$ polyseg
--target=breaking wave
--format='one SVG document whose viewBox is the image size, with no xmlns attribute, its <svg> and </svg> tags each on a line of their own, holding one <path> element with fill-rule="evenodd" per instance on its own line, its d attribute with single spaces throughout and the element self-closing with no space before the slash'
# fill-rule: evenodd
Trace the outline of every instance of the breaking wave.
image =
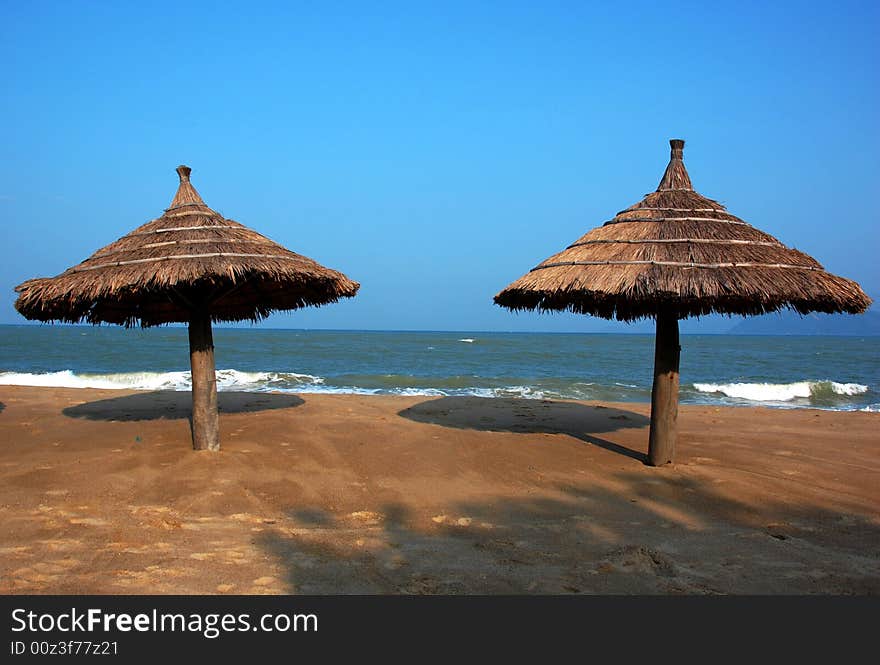
<svg viewBox="0 0 880 665">
<path fill-rule="evenodd" d="M 79 388 L 149 390 L 189 390 L 191 386 L 191 376 L 189 371 L 155 372 L 140 372 L 101 374 L 77 374 L 69 370 L 48 373 L 30 373 L 0 372 L 0 385 Z M 291 385 L 302 385 L 319 384 L 323 382 L 323 378 L 305 374 L 269 372 L 245 372 L 233 369 L 220 369 L 216 372 L 219 390 L 272 390 Z"/>
<path fill-rule="evenodd" d="M 840 383 L 827 381 L 803 381 L 783 384 L 765 383 L 693 383 L 694 389 L 701 393 L 720 394 L 727 397 L 756 402 L 789 402 L 800 399 L 819 402 L 833 400 L 837 398 L 865 394 L 868 390 L 868 386 L 855 383 Z"/>
<path fill-rule="evenodd" d="M 505 377 L 481 377 L 470 375 L 439 377 L 396 374 L 372 375 L 345 374 L 330 378 L 291 372 L 249 372 L 232 369 L 217 369 L 218 391 L 265 392 L 269 391 L 307 393 L 422 396 L 466 396 L 539 399 L 561 399 L 627 401 L 644 401 L 650 397 L 650 392 L 631 384 L 617 384 L 609 386 L 570 379 Z M 189 371 L 115 373 L 111 374 L 81 373 L 66 370 L 47 373 L 0 372 L 0 385 L 10 385 L 73 388 L 186 391 L 192 389 Z"/>
<path fill-rule="evenodd" d="M 650 386 L 618 381 L 606 383 L 582 381 L 572 377 L 488 377 L 472 375 L 437 376 L 415 376 L 407 374 L 344 374 L 328 377 L 292 372 L 219 369 L 217 373 L 218 390 L 227 391 L 422 396 L 470 396 L 500 398 L 557 399 L 620 402 L 649 402 L 651 393 Z M 681 403 L 702 404 L 757 405 L 787 408 L 807 407 L 846 410 L 880 411 L 868 386 L 857 383 L 846 383 L 825 380 L 778 383 L 723 382 L 682 384 Z M 106 373 L 82 373 L 65 370 L 45 373 L 0 371 L 0 385 L 133 390 L 167 390 L 188 391 L 191 387 L 190 371 Z"/>
</svg>

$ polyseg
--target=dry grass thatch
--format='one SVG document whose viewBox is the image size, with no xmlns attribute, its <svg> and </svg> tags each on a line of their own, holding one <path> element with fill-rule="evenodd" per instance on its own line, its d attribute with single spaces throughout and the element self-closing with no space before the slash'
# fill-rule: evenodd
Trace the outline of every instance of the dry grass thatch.
<svg viewBox="0 0 880 665">
<path fill-rule="evenodd" d="M 746 315 L 759 314 L 789 307 L 803 314 L 811 311 L 861 313 L 872 303 L 856 282 L 827 273 L 815 259 L 782 243 L 726 211 L 722 205 L 695 192 L 682 160 L 683 141 L 671 140 L 672 157 L 657 190 L 531 270 L 495 296 L 495 303 L 513 310 L 566 310 L 610 319 L 629 320 L 655 316 L 662 307 L 678 312 L 679 319 L 714 312 Z"/>
<path fill-rule="evenodd" d="M 143 225 L 56 277 L 32 279 L 18 286 L 17 310 L 29 319 L 150 326 L 167 323 L 189 321 L 193 312 L 209 312 L 214 321 L 258 320 L 275 311 L 329 303 L 355 295 L 360 285 L 341 274 L 291 251 L 239 223 L 221 216 L 204 203 L 189 180 L 190 168 L 179 166 L 180 187 L 165 214 Z"/>
</svg>

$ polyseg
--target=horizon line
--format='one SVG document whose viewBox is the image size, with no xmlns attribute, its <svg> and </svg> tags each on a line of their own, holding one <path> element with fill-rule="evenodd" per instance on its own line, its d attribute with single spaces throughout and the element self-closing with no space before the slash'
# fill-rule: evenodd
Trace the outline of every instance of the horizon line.
<svg viewBox="0 0 880 665">
<path fill-rule="evenodd" d="M 529 335 L 631 335 L 653 336 L 655 331 L 538 331 L 496 330 L 440 329 L 391 329 L 369 328 L 300 328 L 270 327 L 253 324 L 249 327 L 238 327 L 214 325 L 212 330 L 239 330 L 262 331 L 367 333 L 431 333 Z M 90 324 L 86 323 L 30 322 L 21 323 L 0 323 L 1 327 L 57 327 L 121 329 L 128 330 L 177 329 L 186 330 L 186 325 L 177 322 L 144 328 L 139 326 L 126 327 L 107 323 Z M 737 333 L 730 331 L 720 332 L 681 332 L 680 336 L 731 336 L 760 337 L 880 337 L 880 333 Z"/>
</svg>

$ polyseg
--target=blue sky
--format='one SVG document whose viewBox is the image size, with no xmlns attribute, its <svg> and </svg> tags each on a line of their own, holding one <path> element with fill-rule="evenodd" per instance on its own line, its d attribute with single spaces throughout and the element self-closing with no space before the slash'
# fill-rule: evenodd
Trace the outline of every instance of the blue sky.
<svg viewBox="0 0 880 665">
<path fill-rule="evenodd" d="M 872 298 L 880 297 L 877 194 L 880 183 L 880 45 L 880 5 L 875 2 L 721 3 L 457 2 L 307 3 L 23 3 L 0 0 L 0 60 L 2 67 L 0 166 L 0 324 L 24 321 L 13 309 L 14 286 L 29 277 L 55 275 L 164 210 L 175 192 L 177 164 L 191 165 L 194 183 L 210 207 L 363 283 L 360 295 L 350 302 L 275 316 L 263 324 L 277 327 L 564 331 L 633 330 L 624 325 L 570 315 L 512 314 L 493 305 L 490 298 L 510 281 L 655 188 L 668 159 L 668 138 L 686 138 L 685 160 L 697 190 L 726 204 L 733 213 L 815 257 L 830 270 L 859 281 Z M 715 332 L 731 324 L 711 318 L 686 325 L 685 330 Z"/>
</svg>

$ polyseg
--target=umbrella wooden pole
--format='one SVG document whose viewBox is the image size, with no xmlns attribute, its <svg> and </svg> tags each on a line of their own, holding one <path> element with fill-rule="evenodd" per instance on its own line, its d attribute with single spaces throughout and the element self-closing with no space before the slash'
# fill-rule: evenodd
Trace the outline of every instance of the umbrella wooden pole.
<svg viewBox="0 0 880 665">
<path fill-rule="evenodd" d="M 680 352 L 678 318 L 676 311 L 661 310 L 657 315 L 656 324 L 654 377 L 652 392 L 648 461 L 650 466 L 660 466 L 673 461 L 677 432 L 677 420 L 679 396 L 679 374 Z"/>
<path fill-rule="evenodd" d="M 220 449 L 219 438 L 219 422 L 213 340 L 210 314 L 193 315 L 189 323 L 189 334 L 192 386 L 192 436 L 194 449 L 216 451 Z"/>
</svg>

